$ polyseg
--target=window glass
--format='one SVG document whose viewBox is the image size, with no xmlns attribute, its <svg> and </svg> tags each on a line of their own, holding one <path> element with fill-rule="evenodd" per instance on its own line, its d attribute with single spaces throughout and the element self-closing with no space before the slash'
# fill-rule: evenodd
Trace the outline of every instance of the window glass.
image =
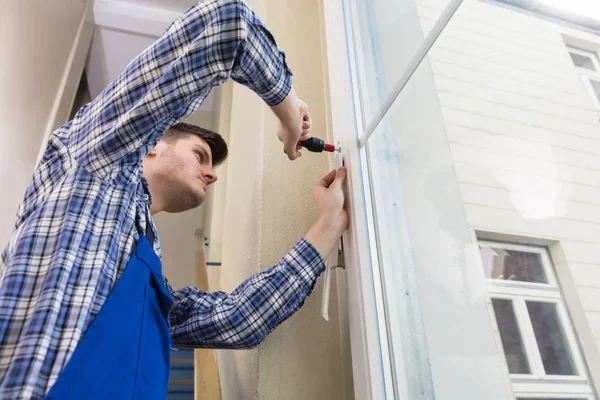
<svg viewBox="0 0 600 400">
<path fill-rule="evenodd" d="M 368 184 L 364 184 L 366 203 L 371 204 L 373 234 L 369 239 L 370 248 L 376 259 L 373 264 L 382 294 L 382 315 L 388 340 L 382 340 L 384 365 L 390 364 L 392 382 L 386 381 L 386 387 L 392 389 L 396 398 L 433 397 L 425 328 L 423 323 L 415 267 L 411 258 L 412 246 L 407 230 L 406 211 L 403 195 L 406 186 L 402 181 L 402 159 L 399 149 L 399 133 L 409 128 L 404 120 L 403 127 L 397 123 L 408 109 L 403 96 L 394 103 L 394 107 L 381 122 L 370 139 L 360 146 L 361 165 Z M 345 3 L 349 17 L 346 29 L 352 42 L 351 49 L 355 64 L 354 77 L 356 92 L 358 131 L 354 133 L 360 138 L 379 112 L 423 41 L 423 34 L 414 1 L 392 0 L 350 0 Z"/>
<path fill-rule="evenodd" d="M 515 281 L 542 283 L 549 283 L 543 267 L 540 254 L 491 247 L 480 245 L 480 252 L 486 277 L 492 279 Z"/>
<path fill-rule="evenodd" d="M 595 95 L 598 100 L 599 102 L 600 100 L 600 81 L 593 79 L 589 79 L 590 84 Z"/>
<path fill-rule="evenodd" d="M 580 103 L 572 94 L 581 90 L 582 78 L 590 95 L 600 99 L 600 80 L 595 82 L 597 59 L 571 46 L 555 52 L 543 31 L 522 22 L 527 18 L 487 2 L 465 2 L 419 68 L 407 71 L 428 33 L 441 30 L 440 16 L 451 14 L 448 0 L 344 0 L 357 127 L 348 144 L 357 138 L 365 201 L 369 210 L 369 244 L 376 285 L 381 291 L 379 319 L 386 340 L 381 341 L 382 354 L 390 366 L 395 398 L 427 398 L 431 393 L 422 393 L 420 384 L 430 390 L 433 377 L 443 369 L 448 382 L 448 365 L 471 365 L 478 354 L 468 352 L 482 343 L 497 348 L 495 327 L 487 322 L 472 323 L 489 303 L 485 295 L 477 295 L 488 282 L 499 335 L 511 375 L 529 375 L 525 394 L 551 400 L 557 393 L 530 391 L 549 375 L 575 375 L 582 362 L 577 348 L 573 360 L 561 324 L 556 308 L 563 305 L 549 259 L 538 247 L 514 246 L 480 246 L 484 275 L 476 262 L 465 262 L 466 248 L 477 262 L 470 233 L 460 230 L 466 226 L 518 235 L 546 225 L 546 221 L 530 222 L 532 213 L 526 214 L 520 207 L 524 202 L 532 209 L 550 209 L 543 218 L 561 218 L 556 197 L 566 173 L 553 163 L 584 163 L 553 152 L 558 130 L 577 135 L 567 124 L 581 116 L 570 111 Z M 463 199 L 456 200 L 458 206 L 449 212 L 454 186 Z M 549 307 L 530 298 L 547 296 L 556 302 Z M 454 217 L 465 210 L 466 222 Z M 406 86 L 400 85 L 409 74 L 414 72 Z M 425 243 L 418 227 L 428 232 Z M 576 90 L 567 86 L 571 81 L 580 86 Z M 551 110 L 545 105 L 552 101 L 558 104 Z M 396 100 L 389 97 L 402 87 Z M 560 392 L 573 400 L 571 394 L 583 392 Z M 473 325 L 480 329 L 472 338 Z M 482 300 L 478 313 L 476 299 Z M 444 336 L 444 345 L 440 345 L 439 336 Z M 570 77 L 558 76 L 566 70 Z M 571 69 L 584 77 L 578 79 Z"/>
<path fill-rule="evenodd" d="M 577 385 L 581 385 L 587 379 L 582 361 L 583 356 L 572 335 L 576 332 L 571 324 L 553 269 L 547 249 L 521 244 L 510 244 L 495 242 L 481 242 L 480 253 L 497 326 L 508 369 L 517 392 L 515 397 L 524 399 L 537 398 L 547 400 L 554 399 L 559 392 L 566 399 L 580 400 L 577 396 L 582 394 Z M 517 284 L 497 284 L 499 278 L 503 280 L 510 276 L 516 278 L 509 278 L 516 282 L 522 281 L 544 283 L 538 286 Z M 556 393 L 556 386 L 551 385 L 560 385 L 564 389 Z M 585 390 L 592 390 L 589 386 Z M 529 397 L 522 392 L 529 393 Z M 517 375 L 529 375 L 523 377 Z"/>
<path fill-rule="evenodd" d="M 503 299 L 492 299 L 494 311 L 500 334 L 505 355 L 510 374 L 529 374 L 531 371 L 526 356 L 520 331 L 514 310 L 512 301 Z"/>
<path fill-rule="evenodd" d="M 569 53 L 573 62 L 575 66 L 593 71 L 597 71 L 592 60 L 591 57 L 585 56 L 580 54 L 569 52 L 571 53 Z"/>
<path fill-rule="evenodd" d="M 570 351 L 557 313 L 556 304 L 543 302 L 537 302 L 527 301 L 527 307 L 533 328 L 535 336 L 546 374 L 551 375 L 576 375 L 576 372 Z"/>
<path fill-rule="evenodd" d="M 356 40 L 356 47 L 355 54 L 360 67 L 358 73 L 362 99 L 361 107 L 365 126 L 370 124 L 400 79 L 406 68 L 423 41 L 423 35 L 416 11 L 416 4 L 412 1 L 384 0 L 353 0 L 356 14 L 354 32 Z M 444 7 L 448 1 L 444 0 L 440 5 Z"/>
</svg>

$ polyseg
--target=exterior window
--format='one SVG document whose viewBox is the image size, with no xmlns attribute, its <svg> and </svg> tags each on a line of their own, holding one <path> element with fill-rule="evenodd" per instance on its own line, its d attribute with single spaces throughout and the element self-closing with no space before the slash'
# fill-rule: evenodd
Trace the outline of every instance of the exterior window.
<svg viewBox="0 0 600 400">
<path fill-rule="evenodd" d="M 547 249 L 539 247 L 480 241 L 479 247 L 489 295 L 505 357 L 517 399 L 591 399 L 592 393 L 581 353 L 562 296 Z"/>
<path fill-rule="evenodd" d="M 546 249 L 483 243 L 481 250 L 490 297 L 473 295 L 469 278 L 482 291 L 483 281 L 476 260 L 457 261 L 457 252 L 472 240 L 464 214 L 465 205 L 453 181 L 458 175 L 447 126 L 485 130 L 501 117 L 488 120 L 477 112 L 492 106 L 467 96 L 476 80 L 461 86 L 464 102 L 438 89 L 444 82 L 447 90 L 472 76 L 479 59 L 453 50 L 462 43 L 464 24 L 475 24 L 487 34 L 486 24 L 476 18 L 487 6 L 480 2 L 453 23 L 451 19 L 462 0 L 437 1 L 346 0 L 322 3 L 326 34 L 328 92 L 333 137 L 340 142 L 348 170 L 349 211 L 354 222 L 344 237 L 348 288 L 348 309 L 351 316 L 352 356 L 356 399 L 393 399 L 434 398 L 436 393 L 458 399 L 482 399 L 492 392 L 499 398 L 530 399 L 592 400 L 591 384 Z M 572 60 L 600 114 L 600 65 L 596 54 L 573 49 L 566 63 Z M 427 53 L 447 24 L 455 24 L 438 46 L 438 52 L 427 59 Z M 462 104 L 455 109 L 441 104 L 441 96 Z M 481 80 L 493 75 L 501 66 L 477 74 Z M 473 114 L 473 125 L 460 126 L 467 114 Z M 485 313 L 488 302 L 497 324 Z M 482 177 L 493 172 L 482 169 L 476 173 Z M 466 34 L 465 47 L 474 47 Z M 445 64 L 444 55 L 457 57 Z M 502 353 L 503 348 L 508 369 L 503 367 Z M 509 396 L 508 375 L 514 396 Z M 464 271 L 450 268 L 460 263 Z M 504 124 L 509 131 L 517 126 Z M 508 83 L 509 77 L 497 75 Z"/>
<path fill-rule="evenodd" d="M 585 87 L 594 106 L 598 110 L 598 114 L 600 117 L 600 60 L 598 57 L 597 53 L 583 50 L 571 47 L 568 47 L 569 54 L 574 65 L 579 71 Z"/>
<path fill-rule="evenodd" d="M 587 82 L 589 86 L 588 91 L 591 93 L 595 103 L 596 103 L 600 102 L 600 80 L 589 77 L 587 77 Z"/>
<path fill-rule="evenodd" d="M 493 307 L 505 354 L 510 374 L 530 374 L 531 372 L 525 351 L 512 300 L 500 299 L 496 298 L 492 300 Z"/>
<path fill-rule="evenodd" d="M 587 52 L 572 48 L 569 48 L 569 53 L 573 62 L 576 67 L 583 68 L 591 71 L 598 72 L 600 71 L 598 60 L 597 56 L 593 53 Z"/>
</svg>

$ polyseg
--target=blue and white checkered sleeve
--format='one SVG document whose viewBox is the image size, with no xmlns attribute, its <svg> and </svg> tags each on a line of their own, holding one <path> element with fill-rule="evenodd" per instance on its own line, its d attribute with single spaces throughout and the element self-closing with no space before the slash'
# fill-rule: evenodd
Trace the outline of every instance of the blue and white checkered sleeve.
<svg viewBox="0 0 600 400">
<path fill-rule="evenodd" d="M 263 272 L 253 275 L 230 294 L 222 292 L 208 293 L 192 287 L 187 287 L 177 291 L 170 289 L 175 302 L 170 315 L 171 337 L 174 344 L 181 347 L 243 349 L 255 347 L 263 341 L 267 335 L 299 309 L 303 305 L 306 298 L 313 292 L 318 279 L 326 268 L 319 253 L 307 240 L 302 239 L 294 247 L 277 265 Z"/>
<path fill-rule="evenodd" d="M 197 109 L 213 87 L 223 83 L 231 78 L 251 88 L 270 106 L 281 102 L 291 90 L 291 72 L 286 63 L 284 55 L 267 29 L 243 0 L 205 0 L 192 7 L 181 17 L 172 23 L 161 38 L 128 65 L 124 72 L 95 99 L 80 109 L 74 118 L 55 133 L 68 146 L 72 155 L 79 164 L 101 178 L 115 178 L 121 172 L 134 171 L 127 166 L 135 166 L 156 144 L 168 128 Z"/>
<path fill-rule="evenodd" d="M 270 107 L 282 102 L 290 91 L 292 86 L 292 71 L 287 65 L 285 53 L 277 45 L 273 36 L 263 23 L 250 9 L 246 8 L 245 19 L 248 23 L 247 28 L 247 37 L 237 56 L 235 65 L 231 76 L 233 80 L 250 88 L 262 98 Z"/>
</svg>

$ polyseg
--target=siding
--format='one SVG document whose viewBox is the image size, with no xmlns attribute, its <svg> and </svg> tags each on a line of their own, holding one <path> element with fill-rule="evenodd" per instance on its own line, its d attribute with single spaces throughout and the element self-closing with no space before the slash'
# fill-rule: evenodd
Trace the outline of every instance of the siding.
<svg viewBox="0 0 600 400">
<path fill-rule="evenodd" d="M 559 26 L 541 19 L 503 7 L 479 1 L 466 0 L 432 50 L 429 56 L 469 224 L 471 228 L 560 241 L 566 264 L 570 270 L 577 293 L 596 344 L 600 349 L 600 124 L 578 74 L 565 48 Z M 426 34 L 440 15 L 447 1 L 431 0 L 417 0 L 417 6 L 423 28 Z"/>
</svg>

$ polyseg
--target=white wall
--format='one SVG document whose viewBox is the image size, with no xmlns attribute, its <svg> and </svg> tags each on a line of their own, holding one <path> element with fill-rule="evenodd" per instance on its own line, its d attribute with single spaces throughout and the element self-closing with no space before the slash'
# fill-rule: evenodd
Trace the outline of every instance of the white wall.
<svg viewBox="0 0 600 400">
<path fill-rule="evenodd" d="M 50 130 L 66 121 L 83 67 L 83 59 L 90 37 L 79 29 L 86 16 L 86 5 L 84 1 L 58 0 L 49 2 L 40 0 L 31 1 L 8 0 L 0 2 L 0 183 L 3 192 L 0 198 L 0 248 L 4 248 L 11 234 L 18 206 L 30 181 L 43 139 Z"/>
<path fill-rule="evenodd" d="M 574 298 L 584 310 L 584 317 L 576 322 L 581 341 L 595 342 L 600 349 L 600 124 L 576 70 L 573 66 L 560 33 L 565 29 L 548 21 L 496 5 L 478 1 L 465 1 L 431 52 L 429 58 L 434 75 L 469 226 L 474 229 L 558 241 L 553 254 L 557 269 L 567 271 L 567 279 L 574 281 Z M 437 0 L 418 0 L 418 9 L 424 31 L 430 30 L 446 2 Z M 600 37 L 586 36 L 600 43 Z M 597 360 L 597 353 L 589 356 Z"/>
</svg>

